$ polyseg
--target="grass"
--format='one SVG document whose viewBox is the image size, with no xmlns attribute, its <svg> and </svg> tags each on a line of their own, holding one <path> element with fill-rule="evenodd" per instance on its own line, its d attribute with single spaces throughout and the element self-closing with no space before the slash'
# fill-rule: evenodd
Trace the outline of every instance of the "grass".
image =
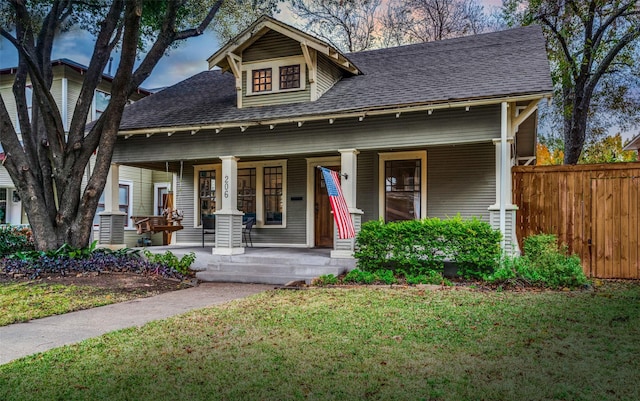
<svg viewBox="0 0 640 401">
<path fill-rule="evenodd" d="M 37 284 L 24 282 L 26 283 L 0 283 L 0 326 L 27 321 L 38 318 L 120 302 L 139 297 L 142 294 L 132 293 L 126 293 L 88 286 L 81 286 L 45 283 Z"/>
<path fill-rule="evenodd" d="M 218 307 L 201 310 L 167 320 L 117 332 L 0 366 L 0 400 L 62 399 L 67 400 L 294 400 L 299 399 L 348 400 L 640 400 L 640 340 L 640 285 L 615 284 L 593 292 L 479 292 L 451 289 L 432 291 L 417 289 L 319 289 L 308 291 L 272 291 Z"/>
</svg>

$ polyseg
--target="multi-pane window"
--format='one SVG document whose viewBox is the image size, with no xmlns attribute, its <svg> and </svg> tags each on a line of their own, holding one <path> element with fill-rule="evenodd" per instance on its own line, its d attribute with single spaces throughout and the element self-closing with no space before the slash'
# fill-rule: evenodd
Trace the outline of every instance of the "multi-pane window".
<svg viewBox="0 0 640 401">
<path fill-rule="evenodd" d="M 0 224 L 4 224 L 6 223 L 7 201 L 7 196 L 8 190 L 5 188 L 0 188 Z"/>
<path fill-rule="evenodd" d="M 418 219 L 421 215 L 421 159 L 414 160 L 385 160 L 385 221 L 392 221 Z"/>
<path fill-rule="evenodd" d="M 265 68 L 263 69 L 252 70 L 252 92 L 256 93 L 261 92 L 272 91 L 272 68 Z"/>
<path fill-rule="evenodd" d="M 131 216 L 129 215 L 130 207 L 130 189 L 131 189 L 130 185 L 124 184 L 119 184 L 119 211 L 126 214 L 125 226 L 127 226 Z"/>
<path fill-rule="evenodd" d="M 200 206 L 199 220 L 202 215 L 213 216 L 216 209 L 216 170 L 199 171 L 199 208 Z M 198 223 L 201 224 L 200 220 Z"/>
<path fill-rule="evenodd" d="M 132 214 L 132 184 L 129 182 L 119 182 L 118 203 L 118 211 L 126 214 L 124 223 L 124 227 L 130 228 L 132 224 L 130 218 Z M 105 190 L 100 197 L 93 223 L 94 227 L 98 227 L 100 222 L 99 214 L 105 210 Z"/>
<path fill-rule="evenodd" d="M 284 66 L 280 67 L 280 82 L 279 86 L 281 90 L 287 89 L 300 88 L 300 65 L 299 64 L 295 65 Z"/>
<path fill-rule="evenodd" d="M 156 188 L 155 201 L 156 206 L 157 204 L 156 214 L 157 216 L 161 216 L 163 214 L 164 208 L 166 204 L 169 191 L 167 186 L 159 186 Z"/>
<path fill-rule="evenodd" d="M 242 168 L 237 170 L 238 180 L 238 197 L 237 195 L 238 210 L 242 211 L 248 216 L 255 218 L 256 212 L 256 168 Z"/>
<path fill-rule="evenodd" d="M 95 114 L 94 119 L 98 119 L 102 115 L 106 109 L 110 100 L 111 95 L 102 91 L 96 90 L 95 95 Z"/>
<path fill-rule="evenodd" d="M 264 225 L 283 225 L 283 169 L 281 165 L 276 167 L 264 167 Z"/>
</svg>

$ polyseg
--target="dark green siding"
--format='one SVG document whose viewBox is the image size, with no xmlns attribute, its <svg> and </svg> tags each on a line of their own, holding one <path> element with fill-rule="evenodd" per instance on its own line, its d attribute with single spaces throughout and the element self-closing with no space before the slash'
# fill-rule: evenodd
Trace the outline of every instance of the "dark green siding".
<svg viewBox="0 0 640 401">
<path fill-rule="evenodd" d="M 302 55 L 302 50 L 300 44 L 296 41 L 275 31 L 270 31 L 242 52 L 242 58 L 243 62 L 252 62 L 269 59 L 293 56 Z"/>
</svg>

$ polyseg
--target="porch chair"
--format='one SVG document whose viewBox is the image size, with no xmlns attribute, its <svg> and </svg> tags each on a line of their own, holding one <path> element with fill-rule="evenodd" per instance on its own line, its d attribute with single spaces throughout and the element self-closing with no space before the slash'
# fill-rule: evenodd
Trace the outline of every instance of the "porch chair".
<svg viewBox="0 0 640 401">
<path fill-rule="evenodd" d="M 256 222 L 255 218 L 251 217 L 249 219 L 248 217 L 243 227 L 242 233 L 243 235 L 243 239 L 245 243 L 245 244 L 249 245 L 250 243 L 250 247 L 253 247 L 251 235 L 252 228 Z M 249 241 L 246 241 L 248 237 Z"/>
<path fill-rule="evenodd" d="M 215 216 L 208 216 L 202 215 L 201 219 L 202 223 L 202 247 L 206 246 L 205 245 L 205 235 L 214 235 L 215 238 Z"/>
</svg>

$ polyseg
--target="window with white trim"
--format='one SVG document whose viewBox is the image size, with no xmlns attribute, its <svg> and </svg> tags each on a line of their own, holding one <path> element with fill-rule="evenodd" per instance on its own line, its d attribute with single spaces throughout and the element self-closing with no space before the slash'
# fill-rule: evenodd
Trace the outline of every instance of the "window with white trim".
<svg viewBox="0 0 640 401">
<path fill-rule="evenodd" d="M 199 193 L 198 198 L 199 202 L 197 215 L 199 224 L 201 224 L 202 216 L 213 217 L 216 210 L 216 205 L 217 201 L 216 196 L 216 178 L 217 172 L 215 168 L 210 170 L 201 170 L 198 174 L 198 189 Z"/>
<path fill-rule="evenodd" d="M 380 154 L 380 198 L 379 203 L 380 217 L 387 222 L 394 221 L 418 219 L 426 217 L 426 151 L 402 152 Z"/>
<path fill-rule="evenodd" d="M 300 88 L 300 64 L 296 64 L 292 65 L 284 66 L 280 67 L 280 90 L 289 89 L 295 89 Z"/>
<path fill-rule="evenodd" d="M 269 228 L 286 228 L 286 160 L 274 160 L 276 161 L 238 163 L 237 176 L 237 210 L 244 212 L 246 217 L 256 217 L 256 227 Z M 194 166 L 196 179 L 196 198 L 198 202 L 194 205 L 197 211 L 197 216 L 201 216 L 203 210 L 210 215 L 215 211 L 215 204 L 220 205 L 221 190 L 215 191 L 216 182 L 210 180 L 217 174 L 222 173 L 220 164 L 215 165 L 206 165 Z M 194 227 L 199 227 L 201 222 L 199 217 Z M 206 199 L 199 196 L 207 194 Z"/>
<path fill-rule="evenodd" d="M 252 70 L 252 92 L 254 93 L 267 92 L 271 92 L 272 88 L 272 68 L 264 68 L 262 69 Z"/>
<path fill-rule="evenodd" d="M 133 214 L 133 183 L 130 181 L 120 181 L 118 191 L 118 211 L 122 212 L 126 214 L 124 227 L 128 229 L 134 229 L 131 217 Z M 93 222 L 94 229 L 99 227 L 100 218 L 99 213 L 105 211 L 105 191 L 102 192 Z"/>
<path fill-rule="evenodd" d="M 96 89 L 94 99 L 94 111 L 92 116 L 92 120 L 96 120 L 103 114 L 107 107 L 111 97 L 111 95 L 105 92 Z"/>
<path fill-rule="evenodd" d="M 264 192 L 264 210 L 263 214 L 264 218 L 263 223 L 266 225 L 283 225 L 283 205 L 284 201 L 283 196 L 283 170 L 282 166 L 264 167 Z"/>
<path fill-rule="evenodd" d="M 256 193 L 257 186 L 256 167 L 251 168 L 239 168 L 237 171 L 238 179 L 237 188 L 238 192 L 237 197 L 237 206 L 238 210 L 244 212 L 246 217 L 256 217 Z"/>
<path fill-rule="evenodd" d="M 306 65 L 303 57 L 296 56 L 254 63 L 245 63 L 242 68 L 246 73 L 246 96 L 283 92 L 304 90 L 306 85 Z"/>
</svg>

